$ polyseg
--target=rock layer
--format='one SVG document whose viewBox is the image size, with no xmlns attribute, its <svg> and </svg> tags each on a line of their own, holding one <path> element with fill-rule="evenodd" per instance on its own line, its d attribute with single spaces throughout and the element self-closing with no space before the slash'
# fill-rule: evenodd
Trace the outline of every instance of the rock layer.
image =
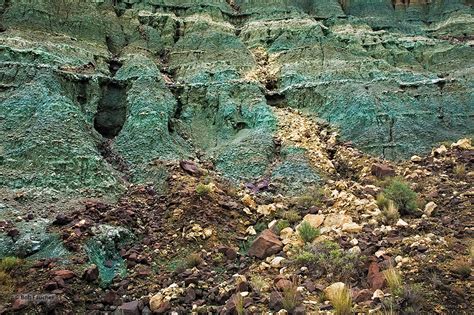
<svg viewBox="0 0 474 315">
<path fill-rule="evenodd" d="M 305 155 L 280 153 L 293 152 L 291 147 L 280 148 L 274 138 L 278 122 L 270 107 L 288 106 L 302 109 L 340 127 L 341 137 L 369 153 L 392 159 L 406 158 L 416 153 L 426 152 L 437 142 L 456 139 L 473 133 L 472 46 L 472 3 L 464 1 L 330 1 L 275 1 L 270 5 L 264 1 L 123 1 L 87 3 L 66 1 L 61 5 L 52 0 L 25 4 L 20 1 L 1 1 L 2 31 L 0 38 L 1 135 L 4 140 L 0 148 L 0 185 L 12 188 L 34 187 L 67 190 L 84 189 L 84 193 L 120 191 L 124 181 L 164 183 L 167 172 L 163 162 L 183 159 L 198 159 L 212 163 L 216 169 L 233 181 L 251 180 L 278 175 L 282 182 L 295 182 L 292 175 L 308 165 Z"/>
</svg>

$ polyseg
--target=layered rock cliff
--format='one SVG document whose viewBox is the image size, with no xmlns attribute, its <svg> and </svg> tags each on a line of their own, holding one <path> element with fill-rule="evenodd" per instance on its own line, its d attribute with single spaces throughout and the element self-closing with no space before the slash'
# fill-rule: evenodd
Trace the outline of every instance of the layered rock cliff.
<svg viewBox="0 0 474 315">
<path fill-rule="evenodd" d="M 452 140 L 473 133 L 472 45 L 473 23 L 471 3 L 467 1 L 393 1 L 388 0 L 314 1 L 113 1 L 80 2 L 48 0 L 34 2 L 2 1 L 1 66 L 2 107 L 1 184 L 12 188 L 27 187 L 52 187 L 62 190 L 83 188 L 97 190 L 117 190 L 124 178 L 140 182 L 158 178 L 165 173 L 162 161 L 196 157 L 214 162 L 216 168 L 232 180 L 246 180 L 271 175 L 279 158 L 273 137 L 277 126 L 272 107 L 292 107 L 301 109 L 339 127 L 342 138 L 371 154 L 391 159 L 402 159 L 428 150 L 437 142 Z"/>
</svg>

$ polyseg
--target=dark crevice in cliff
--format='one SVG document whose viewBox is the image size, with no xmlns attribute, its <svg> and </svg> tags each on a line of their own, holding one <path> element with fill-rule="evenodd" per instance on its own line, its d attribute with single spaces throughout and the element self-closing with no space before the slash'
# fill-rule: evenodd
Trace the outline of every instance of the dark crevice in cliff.
<svg viewBox="0 0 474 315">
<path fill-rule="evenodd" d="M 127 110 L 127 102 L 126 87 L 122 85 L 122 83 L 112 81 L 101 84 L 102 94 L 94 119 L 94 127 L 104 138 L 113 138 L 117 136 L 121 130 L 126 120 Z"/>
<path fill-rule="evenodd" d="M 266 101 L 269 106 L 280 107 L 286 107 L 287 105 L 286 98 L 285 94 L 274 91 L 270 91 L 266 93 L 265 94 Z"/>
<path fill-rule="evenodd" d="M 173 86 L 175 87 L 169 87 L 169 89 L 173 94 L 176 101 L 176 107 L 173 116 L 169 118 L 168 123 L 168 130 L 171 134 L 172 133 L 176 132 L 176 124 L 179 119 L 180 119 L 182 112 L 183 109 L 182 96 L 184 89 L 183 87 L 179 87 Z"/>
<path fill-rule="evenodd" d="M 122 67 L 122 62 L 115 58 L 108 61 L 109 68 L 108 66 L 111 76 L 115 76 L 116 72 Z"/>
</svg>

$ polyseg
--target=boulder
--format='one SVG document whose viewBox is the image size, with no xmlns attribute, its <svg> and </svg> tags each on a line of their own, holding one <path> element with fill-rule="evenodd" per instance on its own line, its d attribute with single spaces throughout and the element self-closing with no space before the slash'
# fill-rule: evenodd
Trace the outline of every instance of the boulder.
<svg viewBox="0 0 474 315">
<path fill-rule="evenodd" d="M 325 296 L 330 300 L 332 300 L 337 292 L 344 289 L 345 288 L 345 284 L 341 282 L 337 282 L 335 283 L 334 283 L 324 289 Z"/>
<path fill-rule="evenodd" d="M 254 240 L 249 250 L 248 254 L 261 259 L 277 253 L 282 250 L 284 244 L 280 241 L 275 233 L 269 229 L 266 229 Z"/>
<path fill-rule="evenodd" d="M 386 164 L 378 163 L 373 163 L 371 169 L 371 174 L 377 177 L 378 178 L 383 178 L 389 176 L 395 176 L 395 170 L 390 166 Z"/>
<path fill-rule="evenodd" d="M 362 226 L 354 222 L 349 222 L 351 223 L 344 223 L 342 227 L 342 231 L 350 233 L 357 233 L 362 231 Z"/>
<path fill-rule="evenodd" d="M 123 304 L 118 307 L 114 313 L 114 315 L 140 315 L 139 305 L 139 301 L 137 300 L 129 302 Z"/>
<path fill-rule="evenodd" d="M 312 227 L 317 228 L 323 223 L 325 217 L 323 216 L 325 215 L 313 214 L 307 214 L 303 219 L 303 221 L 305 221 L 309 223 Z"/>
<path fill-rule="evenodd" d="M 165 313 L 169 310 L 171 306 L 169 302 L 170 301 L 165 300 L 165 299 L 161 293 L 158 293 L 151 297 L 149 302 L 152 313 L 160 314 L 164 314 Z"/>
<path fill-rule="evenodd" d="M 342 214 L 328 214 L 324 222 L 324 226 L 329 227 L 342 227 L 344 224 L 353 222 L 352 221 L 352 219 L 350 216 Z"/>
<path fill-rule="evenodd" d="M 383 288 L 385 283 L 385 278 L 383 274 L 381 273 L 378 265 L 376 262 L 372 262 L 369 266 L 368 271 L 367 281 L 371 288 L 371 289 L 375 290 Z"/>
</svg>

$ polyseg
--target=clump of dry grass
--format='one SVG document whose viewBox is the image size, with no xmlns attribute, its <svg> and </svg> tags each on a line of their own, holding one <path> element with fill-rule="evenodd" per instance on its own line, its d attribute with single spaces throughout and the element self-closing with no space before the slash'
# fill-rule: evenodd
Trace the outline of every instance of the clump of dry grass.
<svg viewBox="0 0 474 315">
<path fill-rule="evenodd" d="M 466 172 L 466 168 L 464 164 L 458 164 L 454 167 L 453 171 L 455 175 L 459 177 L 464 175 Z"/>
<path fill-rule="evenodd" d="M 398 209 L 393 201 L 389 200 L 387 203 L 386 208 L 385 206 L 382 210 L 382 214 L 384 223 L 390 224 L 394 224 L 399 220 L 400 216 Z"/>
<path fill-rule="evenodd" d="M 191 268 L 199 266 L 203 261 L 201 257 L 198 253 L 194 253 L 186 257 L 185 261 L 185 265 L 187 268 Z"/>
<path fill-rule="evenodd" d="M 259 293 L 261 293 L 265 291 L 269 288 L 268 281 L 265 280 L 264 277 L 263 277 L 259 275 L 253 275 L 251 278 L 250 283 L 253 290 Z"/>
<path fill-rule="evenodd" d="M 338 288 L 332 295 L 330 299 L 331 304 L 334 308 L 334 313 L 337 315 L 347 315 L 352 313 L 352 300 L 351 293 L 348 287 L 344 286 L 345 287 Z"/>
<path fill-rule="evenodd" d="M 9 271 L 21 264 L 21 259 L 20 259 L 16 257 L 4 257 L 0 262 L 0 271 Z"/>
<path fill-rule="evenodd" d="M 240 315 L 246 314 L 245 313 L 245 309 L 244 300 L 243 296 L 239 293 L 236 293 L 233 298 L 233 300 L 237 314 Z"/>
<path fill-rule="evenodd" d="M 282 297 L 282 305 L 284 309 L 290 312 L 294 310 L 300 303 L 299 298 L 299 294 L 297 290 L 297 284 L 295 280 L 293 280 L 291 285 L 283 289 L 283 291 L 281 295 Z"/>
<path fill-rule="evenodd" d="M 401 293 L 403 288 L 403 283 L 402 278 L 399 272 L 392 266 L 390 266 L 387 270 L 383 271 L 383 274 L 387 282 L 388 287 L 389 287 L 391 292 L 396 295 Z"/>
<path fill-rule="evenodd" d="M 14 291 L 14 282 L 12 278 L 9 274 L 4 271 L 0 271 L 0 296 L 6 296 L 12 294 Z"/>
</svg>

